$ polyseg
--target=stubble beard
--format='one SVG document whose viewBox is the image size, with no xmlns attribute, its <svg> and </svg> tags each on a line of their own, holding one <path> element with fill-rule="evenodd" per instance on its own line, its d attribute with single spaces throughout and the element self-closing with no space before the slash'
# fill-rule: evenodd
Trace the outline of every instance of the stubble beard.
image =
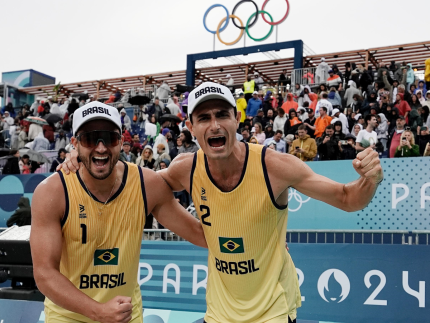
<svg viewBox="0 0 430 323">
<path fill-rule="evenodd" d="M 79 148 L 78 146 L 77 152 L 78 150 L 78 155 L 82 163 L 85 167 L 90 175 L 94 178 L 98 180 L 103 180 L 109 177 L 113 171 L 113 170 L 119 159 L 119 155 L 114 156 L 110 155 L 109 161 L 110 165 L 107 173 L 105 174 L 100 174 L 94 173 L 91 169 L 91 162 L 92 164 L 91 158 L 88 158 L 82 154 L 81 153 Z"/>
</svg>

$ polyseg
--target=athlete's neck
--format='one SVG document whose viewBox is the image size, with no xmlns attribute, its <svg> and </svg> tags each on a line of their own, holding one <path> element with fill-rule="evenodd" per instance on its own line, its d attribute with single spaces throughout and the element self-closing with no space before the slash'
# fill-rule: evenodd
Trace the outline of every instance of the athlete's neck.
<svg viewBox="0 0 430 323">
<path fill-rule="evenodd" d="M 122 182 L 121 180 L 123 176 L 124 172 L 124 164 L 121 162 L 117 162 L 110 175 L 106 179 L 100 180 L 93 177 L 88 171 L 85 167 L 83 167 L 80 174 L 85 185 L 88 190 L 100 201 L 105 201 L 111 197 L 108 195 L 114 195 L 119 188 Z"/>
<path fill-rule="evenodd" d="M 239 182 L 241 178 L 242 172 L 244 166 L 246 155 L 246 146 L 242 143 L 237 140 L 231 154 L 227 158 L 223 159 L 213 159 L 207 158 L 208 162 L 209 169 L 212 177 L 215 181 L 218 187 L 225 191 L 230 191 L 236 187 Z"/>
</svg>

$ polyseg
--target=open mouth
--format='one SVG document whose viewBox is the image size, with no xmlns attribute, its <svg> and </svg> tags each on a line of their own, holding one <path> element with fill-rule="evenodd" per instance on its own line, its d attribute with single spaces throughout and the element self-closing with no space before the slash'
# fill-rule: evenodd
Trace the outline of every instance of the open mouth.
<svg viewBox="0 0 430 323">
<path fill-rule="evenodd" d="M 92 156 L 92 161 L 98 169 L 99 168 L 104 167 L 108 162 L 109 161 L 109 157 L 107 156 L 94 156 L 93 158 Z"/>
<path fill-rule="evenodd" d="M 210 147 L 215 148 L 221 148 L 225 146 L 226 140 L 225 136 L 218 136 L 216 137 L 212 137 L 208 139 L 208 143 Z"/>
</svg>

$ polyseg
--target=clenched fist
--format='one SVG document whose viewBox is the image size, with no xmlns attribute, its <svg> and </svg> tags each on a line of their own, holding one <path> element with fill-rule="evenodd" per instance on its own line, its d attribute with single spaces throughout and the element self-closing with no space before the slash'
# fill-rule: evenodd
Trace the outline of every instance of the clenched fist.
<svg viewBox="0 0 430 323">
<path fill-rule="evenodd" d="M 97 321 L 103 323 L 128 323 L 132 318 L 132 307 L 131 298 L 123 296 L 117 296 L 107 302 L 101 304 L 98 310 Z"/>
<path fill-rule="evenodd" d="M 359 175 L 367 180 L 372 180 L 375 184 L 379 184 L 383 179 L 383 171 L 381 166 L 378 152 L 377 152 L 370 148 L 368 148 L 363 151 L 359 153 L 353 161 L 353 166 Z"/>
</svg>

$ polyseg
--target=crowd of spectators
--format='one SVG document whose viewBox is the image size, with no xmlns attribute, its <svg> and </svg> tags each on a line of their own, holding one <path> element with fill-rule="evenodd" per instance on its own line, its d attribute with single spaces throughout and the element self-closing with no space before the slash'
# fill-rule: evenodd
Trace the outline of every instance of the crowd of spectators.
<svg viewBox="0 0 430 323">
<path fill-rule="evenodd" d="M 377 71 L 347 62 L 343 74 L 336 65 L 330 66 L 322 59 L 314 74 L 308 72 L 303 77 L 307 84 L 297 83 L 290 87 L 291 80 L 284 69 L 276 87 L 269 86 L 258 73 L 247 76 L 241 91 L 237 93 L 237 108 L 242 114 L 236 139 L 244 142 L 261 144 L 283 153 L 289 153 L 304 161 L 354 159 L 357 153 L 369 147 L 378 151 L 381 157 L 409 157 L 430 155 L 430 119 L 429 115 L 430 101 L 430 79 L 418 80 L 410 64 L 393 62 L 388 66 L 381 62 Z M 185 126 L 188 92 L 182 94 L 172 91 L 166 82 L 160 82 L 156 97 L 148 104 L 135 106 L 132 114 L 123 107 L 135 90 L 113 92 L 105 103 L 114 104 L 120 113 L 125 141 L 120 159 L 155 170 L 166 168 L 179 153 L 198 151 L 199 146 Z M 64 160 L 65 155 L 70 148 L 71 127 L 74 111 L 81 106 L 96 99 L 85 94 L 59 100 L 50 96 L 44 101 L 37 99 L 31 106 L 25 105 L 18 110 L 9 103 L 2 108 L 0 119 L 0 147 L 10 147 L 10 157 L 2 173 L 35 173 L 40 166 L 40 162 L 34 162 L 27 153 L 20 157 L 20 150 L 28 148 L 37 152 L 55 149 L 58 153 L 49 170 L 54 171 L 56 166 Z M 39 117 L 47 120 L 44 125 L 29 121 L 28 117 Z M 227 75 L 224 84 L 228 86 L 235 84 L 231 75 Z"/>
</svg>

